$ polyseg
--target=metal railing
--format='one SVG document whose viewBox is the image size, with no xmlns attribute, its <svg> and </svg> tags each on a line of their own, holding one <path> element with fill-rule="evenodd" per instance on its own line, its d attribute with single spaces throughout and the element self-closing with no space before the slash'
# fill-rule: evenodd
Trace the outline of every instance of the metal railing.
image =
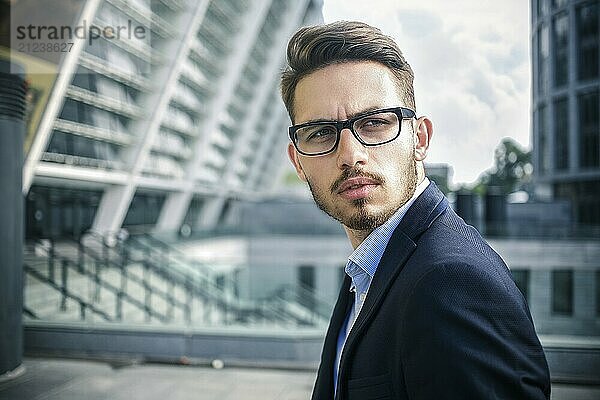
<svg viewBox="0 0 600 400">
<path fill-rule="evenodd" d="M 268 305 L 277 309 L 282 314 L 292 314 L 292 318 L 297 318 L 299 323 L 306 325 L 317 325 L 328 320 L 334 306 L 318 298 L 314 291 L 301 285 L 295 285 L 287 284 L 280 287 L 269 296 L 257 302 L 262 307 Z M 188 269 L 198 272 L 214 282 L 218 281 L 217 286 L 230 296 L 237 297 L 235 289 L 240 285 L 235 278 L 226 274 L 220 274 L 208 265 L 195 261 L 191 261 L 184 253 L 160 239 L 147 233 L 129 236 L 128 241 L 145 249 L 149 257 L 153 257 L 152 252 L 156 251 L 158 256 L 164 257 L 163 261 L 172 267 Z"/>
<path fill-rule="evenodd" d="M 148 282 L 146 276 L 140 277 L 128 271 L 126 264 L 118 264 L 113 260 L 97 254 L 92 250 L 79 243 L 75 244 L 77 257 L 73 259 L 72 255 L 62 254 L 60 250 L 57 251 L 53 241 L 48 241 L 48 256 L 44 263 L 47 271 L 44 275 L 40 262 L 35 266 L 25 263 L 24 268 L 25 273 L 59 291 L 61 295 L 60 311 L 65 311 L 67 299 L 75 300 L 81 307 L 80 319 L 86 319 L 86 309 L 108 321 L 122 321 L 123 303 L 128 303 L 145 314 L 148 320 L 154 318 L 167 323 L 170 319 L 168 313 L 161 313 L 151 306 L 151 297 L 158 297 L 165 301 L 172 307 L 178 307 L 185 310 L 187 305 L 176 300 L 171 293 L 167 293 Z M 74 293 L 74 285 L 69 278 L 72 273 L 86 277 L 88 282 L 92 284 L 92 293 L 89 299 Z M 100 291 L 106 291 L 113 295 L 115 308 L 113 313 L 101 309 L 100 302 Z M 144 303 L 127 292 L 127 282 L 134 282 L 144 288 Z M 103 273 L 110 268 L 119 269 L 120 285 L 118 286 L 104 278 Z M 60 272 L 60 279 L 56 278 L 56 272 Z M 64 245 L 62 251 L 68 252 Z M 36 317 L 36 310 L 31 311 Z"/>
<path fill-rule="evenodd" d="M 76 301 L 80 307 L 80 316 L 82 320 L 86 318 L 86 309 L 97 315 L 101 316 L 104 320 L 109 321 L 113 320 L 108 314 L 94 306 L 93 304 L 83 299 L 83 298 L 72 293 L 68 290 L 67 277 L 67 268 L 66 264 L 63 264 L 62 282 L 60 284 L 49 277 L 43 274 L 34 268 L 26 264 L 24 267 L 24 272 L 28 275 L 42 282 L 51 286 L 62 294 L 61 307 L 63 311 L 66 306 L 66 300 L 69 299 Z M 24 307 L 23 313 L 34 319 L 40 319 L 36 313 L 36 312 L 26 307 Z"/>
<path fill-rule="evenodd" d="M 164 323 L 175 322 L 174 314 L 177 310 L 188 325 L 198 321 L 198 314 L 201 308 L 202 325 L 271 324 L 287 326 L 321 326 L 325 324 L 331 308 L 326 306 L 324 302 L 315 301 L 314 293 L 307 293 L 305 289 L 283 287 L 268 298 L 259 301 L 243 300 L 237 294 L 237 282 L 232 277 L 214 270 L 203 264 L 187 260 L 184 254 L 150 235 L 120 239 L 113 235 L 105 236 L 89 233 L 79 240 L 65 239 L 58 244 L 51 240 L 37 241 L 29 244 L 30 250 L 35 247 L 42 248 L 43 256 L 31 266 L 31 261 L 25 263 L 24 269 L 26 274 L 59 292 L 61 297 L 60 310 L 64 310 L 67 298 L 74 301 L 81 307 L 80 319 L 85 320 L 88 311 L 107 321 L 124 321 L 123 311 L 125 303 L 144 314 L 146 323 L 155 320 Z M 93 294 L 86 298 L 78 293 L 70 279 L 72 274 L 82 277 L 93 287 Z M 33 318 L 38 317 L 36 310 L 30 308 L 23 312 Z M 100 302 L 100 293 L 106 292 L 112 300 Z M 136 285 L 138 296 L 134 295 L 129 287 L 130 282 Z M 112 281 L 105 276 L 112 271 Z M 196 311 L 192 306 L 195 302 L 198 306 Z M 144 299 L 138 298 L 141 291 Z M 60 272 L 60 280 L 55 276 Z"/>
</svg>

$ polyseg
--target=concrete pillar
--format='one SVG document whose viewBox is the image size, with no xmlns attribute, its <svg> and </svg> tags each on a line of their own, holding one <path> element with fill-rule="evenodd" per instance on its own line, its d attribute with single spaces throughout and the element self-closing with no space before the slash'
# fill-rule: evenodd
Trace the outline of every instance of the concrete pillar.
<svg viewBox="0 0 600 400">
<path fill-rule="evenodd" d="M 18 66 L 10 63 L 0 59 L 0 172 L 0 228 L 0 376 L 19 370 L 22 361 L 23 345 L 22 315 L 23 303 L 23 206 L 22 183 L 24 123 L 26 85 L 24 79 L 24 71 Z"/>
</svg>

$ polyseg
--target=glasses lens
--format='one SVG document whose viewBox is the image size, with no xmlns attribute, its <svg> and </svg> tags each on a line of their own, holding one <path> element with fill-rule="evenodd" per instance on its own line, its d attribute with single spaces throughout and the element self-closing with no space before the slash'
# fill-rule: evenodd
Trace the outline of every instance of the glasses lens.
<svg viewBox="0 0 600 400">
<path fill-rule="evenodd" d="M 335 126 L 330 124 L 317 124 L 299 128 L 296 132 L 296 145 L 300 151 L 306 154 L 317 154 L 329 151 L 333 149 L 335 145 L 337 135 Z"/>
<path fill-rule="evenodd" d="M 394 139 L 400 134 L 400 122 L 396 113 L 392 112 L 382 112 L 380 113 L 372 114 L 360 119 L 355 122 L 353 127 L 358 136 L 367 144 L 380 144 Z"/>
</svg>

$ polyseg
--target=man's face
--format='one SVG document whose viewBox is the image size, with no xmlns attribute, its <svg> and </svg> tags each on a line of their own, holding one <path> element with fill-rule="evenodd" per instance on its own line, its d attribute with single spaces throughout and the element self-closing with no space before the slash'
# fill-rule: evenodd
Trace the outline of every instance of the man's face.
<svg viewBox="0 0 600 400">
<path fill-rule="evenodd" d="M 307 181 L 315 201 L 321 209 L 350 229 L 359 230 L 372 230 L 385 222 L 393 213 L 413 196 L 417 183 L 417 170 L 415 156 L 415 134 L 411 120 L 403 120 L 400 137 L 389 143 L 372 147 L 364 147 L 347 128 L 342 131 L 337 149 L 330 154 L 309 158 L 298 153 L 290 143 L 288 153 L 301 179 Z M 296 88 L 294 104 L 295 124 L 318 120 L 345 120 L 369 110 L 401 106 L 406 106 L 401 99 L 393 75 L 387 67 L 375 62 L 359 61 L 331 65 L 312 73 L 301 79 Z"/>
</svg>

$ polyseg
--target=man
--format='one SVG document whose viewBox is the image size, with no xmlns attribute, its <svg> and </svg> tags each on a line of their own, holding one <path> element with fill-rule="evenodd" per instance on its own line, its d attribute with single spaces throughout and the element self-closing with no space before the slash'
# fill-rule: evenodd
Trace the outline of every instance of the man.
<svg viewBox="0 0 600 400">
<path fill-rule="evenodd" d="M 281 92 L 292 122 L 288 153 L 299 177 L 307 183 L 318 206 L 342 224 L 354 249 L 348 260 L 345 278 L 327 332 L 312 399 L 549 399 L 550 388 L 548 368 L 526 302 L 514 283 L 504 262 L 485 242 L 474 228 L 468 225 L 452 211 L 442 193 L 425 176 L 423 164 L 433 133 L 431 120 L 415 115 L 412 71 L 395 42 L 375 28 L 359 22 L 338 22 L 330 24 L 303 28 L 292 37 L 288 46 L 288 66 L 282 75 Z"/>
</svg>

